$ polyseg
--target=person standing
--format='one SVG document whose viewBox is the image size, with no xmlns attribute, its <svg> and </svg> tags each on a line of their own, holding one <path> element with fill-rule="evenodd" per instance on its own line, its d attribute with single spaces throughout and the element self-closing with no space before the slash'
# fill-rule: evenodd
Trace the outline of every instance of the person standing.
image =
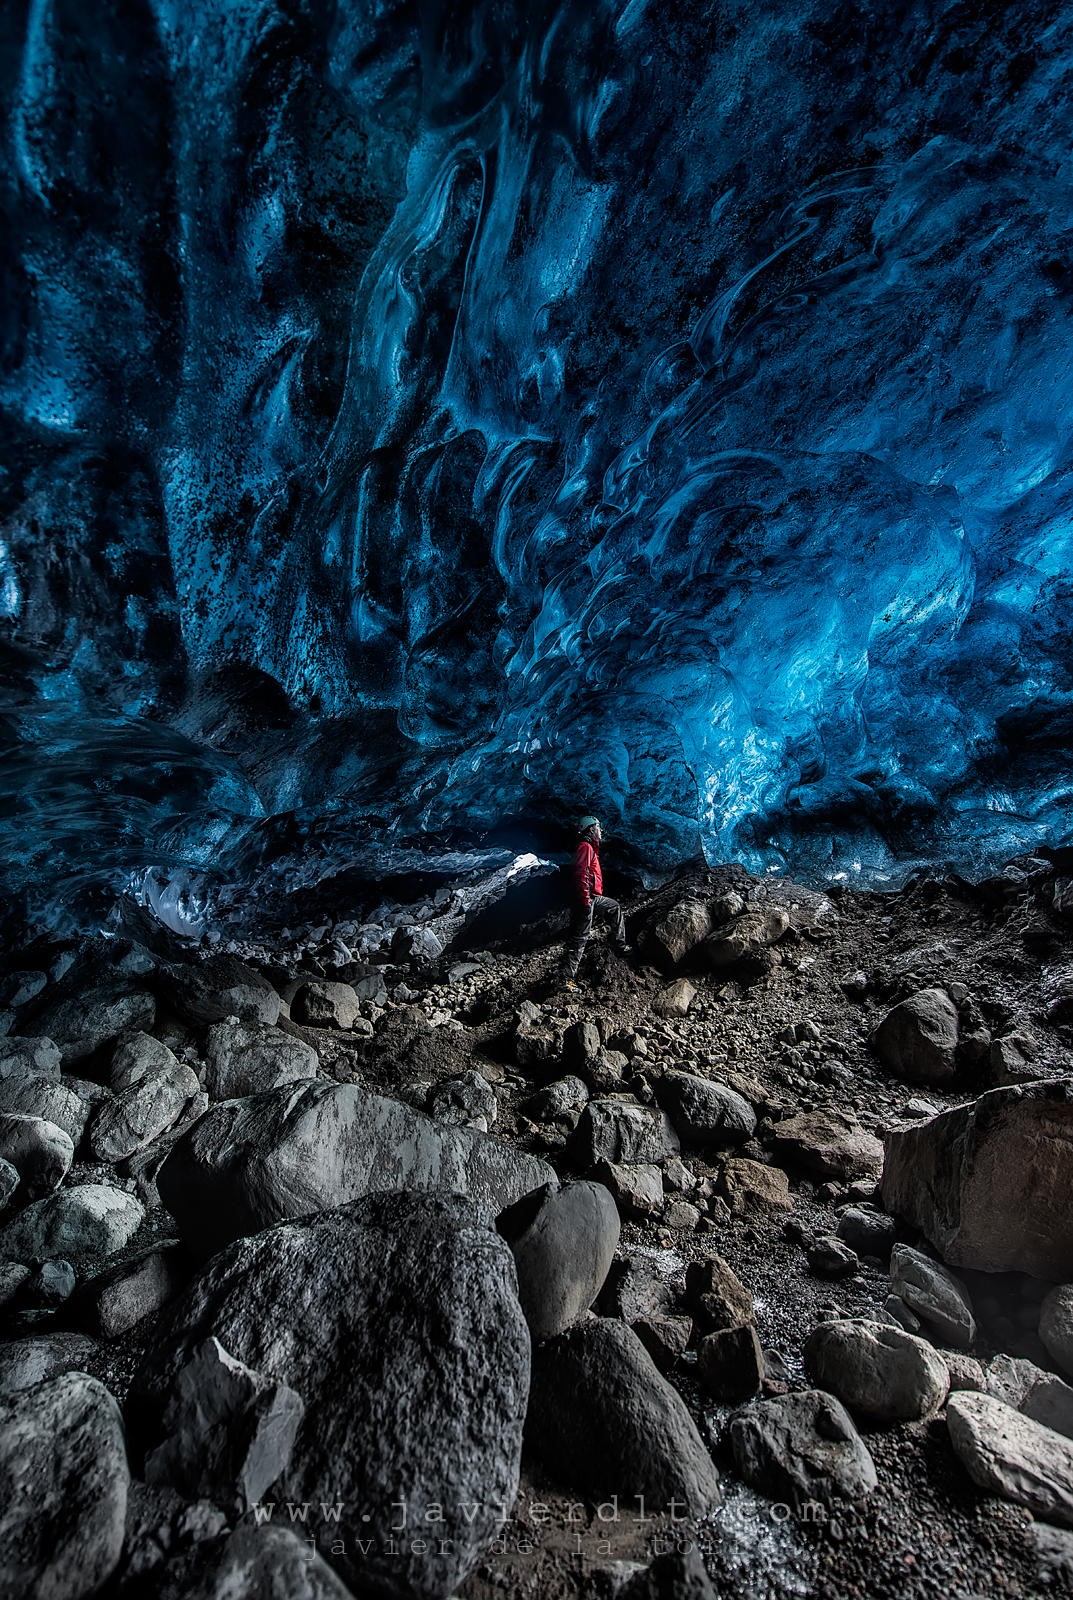
<svg viewBox="0 0 1073 1600">
<path fill-rule="evenodd" d="M 573 893 L 573 919 L 564 954 L 563 980 L 570 985 L 576 977 L 588 939 L 592 933 L 596 916 L 611 921 L 613 942 L 620 954 L 628 952 L 624 917 L 619 901 L 603 894 L 603 882 L 599 851 L 602 835 L 601 825 L 597 817 L 589 815 L 581 818 L 578 825 L 579 837 L 574 856 Z"/>
</svg>

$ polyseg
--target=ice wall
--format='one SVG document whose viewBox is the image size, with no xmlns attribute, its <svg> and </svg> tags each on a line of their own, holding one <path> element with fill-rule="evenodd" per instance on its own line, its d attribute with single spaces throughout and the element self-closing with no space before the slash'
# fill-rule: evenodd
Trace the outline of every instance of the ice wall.
<svg viewBox="0 0 1073 1600">
<path fill-rule="evenodd" d="M 3 98 L 0 593 L 7 681 L 0 811 L 8 892 L 71 895 L 152 864 L 243 873 L 286 840 L 405 838 L 593 809 L 657 867 L 689 855 L 876 878 L 910 858 L 986 859 L 1070 833 L 1073 320 L 1073 11 L 1061 5 L 722 3 L 601 0 L 402 4 L 386 0 L 15 0 L 0 19 Z"/>
</svg>

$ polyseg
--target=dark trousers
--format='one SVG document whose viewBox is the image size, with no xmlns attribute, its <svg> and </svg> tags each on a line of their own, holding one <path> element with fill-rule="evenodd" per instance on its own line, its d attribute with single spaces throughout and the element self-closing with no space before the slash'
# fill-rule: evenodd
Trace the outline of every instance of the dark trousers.
<svg viewBox="0 0 1073 1600">
<path fill-rule="evenodd" d="M 567 976 L 573 978 L 577 973 L 587 941 L 592 932 L 596 918 L 607 919 L 613 926 L 613 938 L 616 945 L 623 946 L 626 942 L 626 932 L 623 912 L 618 901 L 605 895 L 595 895 L 587 907 L 579 907 L 575 912 L 564 955 L 564 967 Z"/>
</svg>

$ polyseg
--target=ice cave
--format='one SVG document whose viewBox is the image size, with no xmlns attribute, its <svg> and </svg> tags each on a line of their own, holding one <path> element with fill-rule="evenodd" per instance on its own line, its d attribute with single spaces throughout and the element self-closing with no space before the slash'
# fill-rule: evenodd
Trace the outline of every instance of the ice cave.
<svg viewBox="0 0 1073 1600">
<path fill-rule="evenodd" d="M 1073 25 L 1065 0 L 6 0 L 0 34 L 0 1600 L 935 1600 L 1021 1600 L 1073 1590 L 1073 462 Z"/>
</svg>

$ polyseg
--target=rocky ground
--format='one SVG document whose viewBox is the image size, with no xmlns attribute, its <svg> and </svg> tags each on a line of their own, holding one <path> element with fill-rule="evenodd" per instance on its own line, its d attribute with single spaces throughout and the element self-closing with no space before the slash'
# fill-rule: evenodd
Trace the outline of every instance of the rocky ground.
<svg viewBox="0 0 1073 1600">
<path fill-rule="evenodd" d="M 1021 858 L 981 885 L 924 875 L 896 894 L 811 890 L 730 870 L 684 876 L 627 904 L 632 956 L 590 944 L 576 989 L 557 985 L 562 921 L 514 925 L 508 897 L 490 948 L 448 891 L 357 925 L 342 915 L 265 939 L 211 936 L 196 949 L 141 921 L 84 945 L 28 947 L 9 963 L 0 1051 L 0 1406 L 0 1592 L 80 1596 L 457 1594 L 465 1598 L 726 1593 L 742 1597 L 1013 1596 L 1073 1593 L 1073 1295 L 1073 1111 L 1068 1095 L 1073 1031 L 1073 889 L 1061 858 Z"/>
</svg>

